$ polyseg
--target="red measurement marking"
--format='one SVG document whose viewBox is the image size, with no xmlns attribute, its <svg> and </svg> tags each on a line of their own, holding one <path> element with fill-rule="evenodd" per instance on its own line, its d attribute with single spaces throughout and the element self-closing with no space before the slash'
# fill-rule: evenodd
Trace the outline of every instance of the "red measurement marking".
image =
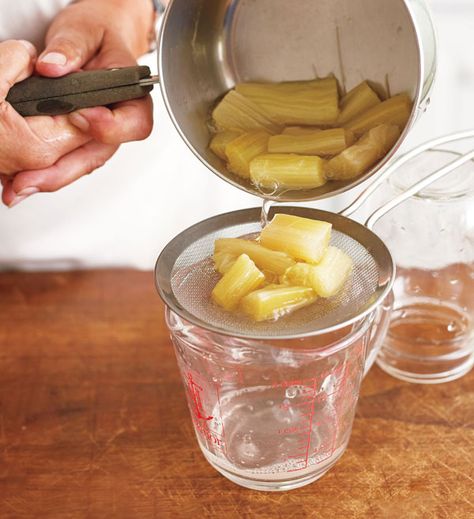
<svg viewBox="0 0 474 519">
<path fill-rule="evenodd" d="M 214 430 L 210 427 L 213 425 L 218 426 L 219 422 L 216 418 L 207 414 L 204 408 L 204 402 L 208 402 L 211 395 L 207 394 L 207 390 L 203 390 L 206 386 L 205 382 L 200 382 L 200 375 L 190 370 L 185 375 L 185 379 L 192 419 L 198 436 L 200 436 L 208 443 L 208 448 L 212 445 L 213 448 L 225 449 L 225 440 L 218 430 Z M 216 384 L 217 399 L 219 403 L 220 410 L 220 404 L 218 391 L 218 387 Z M 216 421 L 215 425 L 213 420 Z"/>
<path fill-rule="evenodd" d="M 271 387 L 275 389 L 280 388 L 285 388 L 283 389 L 293 386 L 303 386 L 303 389 L 311 389 L 313 385 L 314 378 L 312 379 L 299 379 L 282 381 L 273 383 Z"/>
<path fill-rule="evenodd" d="M 317 379 L 303 379 L 288 381 L 284 381 L 274 385 L 273 387 L 287 388 L 296 385 L 303 386 L 303 390 L 304 400 L 296 403 L 287 403 L 280 405 L 281 409 L 289 411 L 292 408 L 299 407 L 305 410 L 300 423 L 288 428 L 279 429 L 278 434 L 296 435 L 297 441 L 293 454 L 287 457 L 288 460 L 293 460 L 297 461 L 298 467 L 287 472 L 294 472 L 308 468 L 314 415 L 314 409 L 317 396 L 316 387 L 317 389 Z"/>
<path fill-rule="evenodd" d="M 355 348 L 356 355 L 352 355 L 341 362 L 335 367 L 331 367 L 319 374 L 317 378 L 309 379 L 298 379 L 278 382 L 273 384 L 272 388 L 281 388 L 286 389 L 292 386 L 300 386 L 300 398 L 295 402 L 286 401 L 280 405 L 280 409 L 288 412 L 292 409 L 298 408 L 304 413 L 299 424 L 278 430 L 278 434 L 285 435 L 292 435 L 296 441 L 296 445 L 292 454 L 286 458 L 296 463 L 296 467 L 287 472 L 296 472 L 308 468 L 310 456 L 323 457 L 316 462 L 321 463 L 333 455 L 337 446 L 337 440 L 339 436 L 338 425 L 338 417 L 342 414 L 341 405 L 346 406 L 351 399 L 353 388 L 351 381 L 353 375 L 352 371 L 355 367 L 355 362 L 359 361 L 364 344 L 360 343 Z M 328 418 L 328 423 L 313 423 L 316 411 L 315 407 L 316 402 L 320 403 L 322 407 L 326 405 L 328 398 L 336 394 L 335 407 L 335 415 Z M 328 435 L 323 444 L 311 451 L 312 432 L 314 427 L 324 427 L 328 425 Z M 331 388 L 331 394 L 319 387 L 326 379 Z"/>
<path fill-rule="evenodd" d="M 224 440 L 218 437 L 218 435 L 209 429 L 206 422 L 199 422 L 195 420 L 194 422 L 197 430 L 209 441 L 215 445 L 215 446 L 224 447 Z"/>
<path fill-rule="evenodd" d="M 278 430 L 278 434 L 283 434 L 287 435 L 288 434 L 292 434 L 304 432 L 304 429 L 301 428 L 301 426 L 295 426 L 293 427 L 281 429 Z"/>
<path fill-rule="evenodd" d="M 194 404 L 194 410 L 196 417 L 202 420 L 208 421 L 213 419 L 213 416 L 205 416 L 205 413 L 201 399 L 201 394 L 204 389 L 195 382 L 191 373 L 188 373 L 187 376 L 188 387 L 192 400 Z"/>
</svg>

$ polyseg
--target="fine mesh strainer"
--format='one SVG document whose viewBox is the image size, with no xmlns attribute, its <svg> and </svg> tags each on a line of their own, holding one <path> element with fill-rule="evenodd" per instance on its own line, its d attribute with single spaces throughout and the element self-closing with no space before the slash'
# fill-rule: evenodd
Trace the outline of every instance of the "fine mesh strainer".
<svg viewBox="0 0 474 519">
<path fill-rule="evenodd" d="M 176 313 L 189 322 L 202 328 L 222 334 L 247 339 L 290 339 L 328 333 L 347 326 L 359 320 L 372 311 L 390 293 L 395 277 L 395 267 L 391 254 L 383 242 L 371 229 L 378 219 L 398 205 L 437 180 L 474 158 L 474 150 L 425 178 L 379 209 L 367 220 L 366 227 L 345 216 L 358 207 L 374 191 L 370 187 L 350 206 L 340 214 L 309 208 L 284 206 L 270 209 L 270 219 L 276 213 L 283 213 L 330 222 L 333 226 L 332 243 L 350 256 L 354 263 L 353 274 L 342 293 L 333 298 L 319 299 L 316 303 L 275 321 L 257 323 L 243 315 L 224 311 L 211 301 L 210 294 L 220 277 L 214 270 L 212 258 L 215 240 L 224 237 L 252 237 L 261 231 L 261 208 L 237 211 L 213 217 L 197 224 L 182 232 L 165 247 L 157 262 L 155 274 L 157 287 L 164 302 Z M 413 156 L 412 152 L 397 161 L 383 173 L 384 179 Z M 427 148 L 419 147 L 418 153 Z"/>
</svg>

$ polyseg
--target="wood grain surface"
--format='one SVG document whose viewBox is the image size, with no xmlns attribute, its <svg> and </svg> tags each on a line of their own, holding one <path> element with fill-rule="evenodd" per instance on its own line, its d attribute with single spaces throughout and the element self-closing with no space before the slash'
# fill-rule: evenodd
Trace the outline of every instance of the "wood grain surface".
<svg viewBox="0 0 474 519">
<path fill-rule="evenodd" d="M 456 382 L 435 386 L 412 385 L 392 379 L 375 367 L 364 382 L 350 446 L 338 464 L 317 483 L 288 493 L 261 493 L 240 488 L 219 475 L 207 464 L 197 447 L 173 353 L 163 321 L 163 307 L 154 290 L 152 274 L 127 271 L 102 271 L 59 274 L 1 274 L 0 281 L 0 515 L 1 519 L 152 518 L 353 518 L 474 518 L 474 372 Z"/>
</svg>

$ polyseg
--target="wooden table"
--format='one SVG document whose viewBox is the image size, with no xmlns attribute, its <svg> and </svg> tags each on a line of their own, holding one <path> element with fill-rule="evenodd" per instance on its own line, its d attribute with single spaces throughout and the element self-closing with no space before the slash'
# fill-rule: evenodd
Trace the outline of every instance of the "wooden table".
<svg viewBox="0 0 474 519">
<path fill-rule="evenodd" d="M 163 320 L 163 307 L 153 288 L 152 274 L 127 271 L 105 271 L 61 274 L 0 274 L 0 517 L 4 519 L 61 518 L 268 518 L 470 518 L 474 517 L 474 372 L 457 382 L 436 386 L 411 385 L 390 378 L 375 367 L 365 381 L 349 448 L 341 460 L 320 482 L 288 493 L 260 493 L 237 487 L 214 471 L 203 458 L 196 443 L 174 357 Z"/>
</svg>

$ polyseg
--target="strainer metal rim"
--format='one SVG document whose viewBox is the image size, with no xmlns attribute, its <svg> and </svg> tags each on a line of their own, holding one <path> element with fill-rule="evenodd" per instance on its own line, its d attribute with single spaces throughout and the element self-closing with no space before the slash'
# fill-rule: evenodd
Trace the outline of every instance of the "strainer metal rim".
<svg viewBox="0 0 474 519">
<path fill-rule="evenodd" d="M 337 324 L 318 330 L 289 334 L 271 335 L 240 332 L 226 329 L 204 321 L 194 315 L 181 305 L 174 293 L 172 285 L 172 275 L 175 261 L 186 248 L 202 237 L 222 229 L 228 226 L 232 226 L 260 222 L 261 207 L 233 211 L 211 217 L 191 226 L 179 234 L 167 244 L 157 259 L 154 274 L 156 288 L 164 303 L 174 312 L 183 319 L 199 327 L 215 333 L 236 338 L 254 340 L 285 340 L 305 338 L 334 332 L 360 321 L 376 309 L 385 299 L 392 290 L 396 275 L 396 268 L 394 260 L 389 250 L 383 241 L 369 228 L 351 219 L 336 213 L 305 207 L 289 206 L 271 207 L 269 214 L 270 219 L 275 213 L 295 214 L 299 216 L 321 220 L 347 222 L 359 232 L 365 234 L 370 233 L 375 245 L 366 249 L 370 252 L 376 248 L 379 260 L 384 255 L 383 262 L 376 261 L 386 267 L 379 270 L 379 283 L 370 300 L 356 315 Z"/>
</svg>

